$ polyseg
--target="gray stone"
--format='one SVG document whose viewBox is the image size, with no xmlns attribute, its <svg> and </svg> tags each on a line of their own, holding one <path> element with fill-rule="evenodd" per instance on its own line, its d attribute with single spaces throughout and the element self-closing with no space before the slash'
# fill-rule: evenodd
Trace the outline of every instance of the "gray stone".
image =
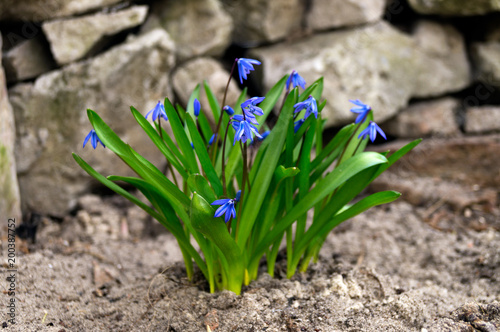
<svg viewBox="0 0 500 332">
<path fill-rule="evenodd" d="M 0 235 L 5 234 L 5 229 L 7 225 L 7 218 L 16 218 L 17 221 L 16 226 L 18 226 L 21 221 L 20 198 L 18 182 L 16 172 L 16 165 L 14 155 L 15 134 L 14 116 L 13 111 L 8 99 L 4 72 L 0 62 L 0 152 L 0 214 L 5 220 L 0 227 Z M 2 45 L 2 39 L 0 34 L 0 50 Z"/>
<path fill-rule="evenodd" d="M 46 0 L 42 1 L 36 0 L 4 0 L 0 2 L 0 20 L 5 20 L 42 21 L 58 17 L 62 17 L 85 13 L 89 11 L 116 4 L 124 0 L 88 0 L 84 1 L 78 0 Z"/>
<path fill-rule="evenodd" d="M 76 152 L 98 171 L 107 174 L 133 175 L 129 168 L 108 150 L 100 146 L 95 150 L 89 145 L 82 149 L 83 140 L 91 128 L 86 115 L 86 108 L 94 109 L 117 133 L 126 142 L 154 163 L 160 166 L 163 161 L 161 155 L 140 128 L 130 113 L 129 106 L 133 105 L 144 114 L 166 96 L 172 96 L 168 73 L 175 64 L 175 45 L 164 30 L 158 29 L 136 38 L 131 38 L 126 42 L 90 60 L 69 65 L 60 70 L 54 71 L 41 76 L 32 84 L 20 84 L 10 90 L 10 100 L 15 112 L 17 131 L 16 158 L 21 192 L 23 199 L 23 208 L 53 215 L 63 215 L 75 205 L 77 196 L 95 183 L 73 160 L 70 152 Z"/>
<path fill-rule="evenodd" d="M 396 114 L 399 110 L 406 106 L 411 97 L 437 96 L 464 88 L 470 81 L 468 64 L 463 41 L 455 36 L 450 37 L 454 42 L 438 52 L 431 50 L 429 46 L 419 42 L 419 38 L 414 38 L 400 32 L 386 23 L 381 22 L 373 25 L 348 31 L 326 33 L 290 44 L 259 48 L 252 51 L 251 57 L 259 58 L 264 63 L 257 68 L 263 72 L 264 89 L 269 89 L 280 77 L 294 69 L 310 84 L 320 76 L 324 76 L 324 98 L 328 101 L 323 111 L 329 125 L 337 125 L 353 120 L 355 115 L 350 112 L 351 105 L 348 99 L 360 99 L 371 106 L 375 111 L 375 120 L 381 122 Z M 449 27 L 442 27 L 445 32 Z"/>
<path fill-rule="evenodd" d="M 82 58 L 89 54 L 105 37 L 111 36 L 119 32 L 139 25 L 144 22 L 148 10 L 148 6 L 134 6 L 121 11 L 109 13 L 101 13 L 74 18 L 64 19 L 59 19 L 42 23 L 42 27 L 50 43 L 52 52 L 58 64 L 63 65 Z"/>
<path fill-rule="evenodd" d="M 416 77 L 408 77 L 415 80 L 415 87 L 412 97 L 420 97 L 418 98 L 438 96 L 448 92 L 458 91 L 468 86 L 471 81 L 471 70 L 467 55 L 464 39 L 456 29 L 450 25 L 442 24 L 423 20 L 417 23 L 413 36 L 416 43 L 415 52 L 415 62 L 414 66 L 418 69 Z"/>
<path fill-rule="evenodd" d="M 267 42 L 274 42 L 283 39 L 300 31 L 304 7 L 302 1 L 298 0 L 272 0 L 274 1 L 260 0 L 249 1 L 243 0 L 224 0 L 225 7 L 236 22 L 233 39 L 237 43 L 246 46 Z"/>
<path fill-rule="evenodd" d="M 493 131 L 500 132 L 500 107 L 490 106 L 482 106 L 480 107 L 471 107 L 466 110 L 465 121 L 465 131 L 468 133 L 485 133 Z"/>
<path fill-rule="evenodd" d="M 472 56 L 476 69 L 477 73 L 477 77 L 480 81 L 488 86 L 500 87 L 500 41 L 498 42 L 477 43 L 472 46 Z"/>
<path fill-rule="evenodd" d="M 156 2 L 153 4 L 150 17 L 143 28 L 143 31 L 148 31 L 153 28 L 162 27 L 168 32 L 176 44 L 177 54 L 179 58 L 183 60 L 202 55 L 209 55 L 218 56 L 222 55 L 231 42 L 231 35 L 233 27 L 233 23 L 231 18 L 222 7 L 218 0 L 188 0 L 184 1 L 168 0 L 169 1 Z"/>
<path fill-rule="evenodd" d="M 458 100 L 451 98 L 443 98 L 438 100 L 421 102 L 414 104 L 405 109 L 401 112 L 393 119 L 384 123 L 383 128 L 386 133 L 401 138 L 416 138 L 434 135 L 439 136 L 455 136 L 461 134 L 455 118 L 455 113 L 460 104 Z"/>
<path fill-rule="evenodd" d="M 500 2 L 497 0 L 476 0 L 472 1 L 468 0 L 408 0 L 412 8 L 419 13 L 424 14 L 432 14 L 456 16 L 479 15 L 500 10 Z"/>
<path fill-rule="evenodd" d="M 53 69 L 55 64 L 51 57 L 49 47 L 42 42 L 40 38 L 32 38 L 34 39 L 29 39 L 17 45 L 5 53 L 2 58 L 5 69 L 5 73 L 7 78 L 7 82 L 11 83 L 34 78 Z"/>
<path fill-rule="evenodd" d="M 197 58 L 182 65 L 173 73 L 172 81 L 174 88 L 176 94 L 184 105 L 186 105 L 192 92 L 197 84 L 202 84 L 205 79 L 221 104 L 229 74 L 220 63 L 210 58 Z M 233 79 L 229 87 L 225 104 L 233 107 L 241 92 L 241 91 Z M 200 93 L 200 101 L 202 108 L 208 117 L 212 119 L 212 113 L 202 85 Z"/>
<path fill-rule="evenodd" d="M 326 0 L 313 0 L 310 5 L 311 8 L 307 15 L 307 26 L 315 30 L 322 30 L 346 26 L 350 26 L 368 23 L 372 23 L 378 20 L 383 16 L 386 0 Z"/>
</svg>

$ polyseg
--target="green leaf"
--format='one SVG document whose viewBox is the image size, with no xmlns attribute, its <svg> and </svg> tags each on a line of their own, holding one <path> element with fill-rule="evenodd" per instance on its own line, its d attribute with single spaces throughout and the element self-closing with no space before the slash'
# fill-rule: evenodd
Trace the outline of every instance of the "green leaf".
<svg viewBox="0 0 500 332">
<path fill-rule="evenodd" d="M 192 148 L 183 126 L 180 120 L 177 112 L 174 108 L 170 102 L 167 97 L 164 104 L 168 119 L 172 129 L 175 138 L 178 144 L 180 149 L 185 157 L 187 161 L 189 169 L 191 173 L 198 173 L 199 171 L 197 162 Z"/>
<path fill-rule="evenodd" d="M 285 75 L 273 86 L 265 96 L 265 99 L 259 105 L 265 114 L 259 117 L 259 126 L 256 127 L 259 128 L 265 123 L 265 121 L 278 101 L 285 86 L 288 75 Z"/>
<path fill-rule="evenodd" d="M 168 148 L 163 140 L 158 133 L 144 117 L 144 116 L 133 107 L 131 107 L 131 111 L 133 115 L 136 120 L 153 142 L 163 154 L 165 157 L 179 173 L 182 177 L 186 179 L 188 175 L 185 171 L 184 167 L 180 164 L 176 157 Z"/>
<path fill-rule="evenodd" d="M 383 165 L 379 168 L 378 172 L 374 175 L 372 180 L 379 176 L 384 171 L 391 166 L 398 160 L 410 151 L 419 144 L 422 140 L 423 139 L 417 139 L 407 144 L 392 154 L 388 157 L 388 164 L 384 165 Z"/>
<path fill-rule="evenodd" d="M 358 173 L 370 167 L 387 162 L 386 158 L 379 154 L 374 152 L 366 152 L 348 159 L 329 174 L 323 179 L 317 183 L 315 187 L 286 214 L 281 220 L 277 222 L 276 227 L 270 232 L 266 236 L 261 242 L 254 253 L 252 260 L 259 259 L 268 247 L 272 243 L 298 218 L 316 204 L 332 192 L 339 186 Z"/>
<path fill-rule="evenodd" d="M 373 120 L 373 113 L 374 112 L 370 111 L 367 116 L 364 122 L 357 125 L 355 133 L 352 136 L 350 140 L 349 140 L 341 157 L 337 164 L 339 165 L 354 155 L 363 152 L 368 142 L 368 139 L 362 139 L 358 137 L 363 130 L 367 128 L 368 124 Z"/>
<path fill-rule="evenodd" d="M 108 180 L 115 181 L 122 181 L 130 184 L 139 189 L 144 194 L 157 210 L 161 211 L 165 218 L 156 218 L 161 224 L 175 236 L 181 249 L 192 257 L 204 275 L 208 278 L 207 266 L 201 257 L 191 244 L 185 234 L 181 224 L 173 208 L 167 198 L 163 196 L 161 192 L 154 186 L 144 180 L 132 177 L 110 176 Z"/>
<path fill-rule="evenodd" d="M 261 167 L 257 170 L 254 166 L 251 172 L 250 178 L 254 180 L 252 184 L 252 189 L 244 200 L 243 211 L 239 231 L 237 235 L 237 242 L 242 250 L 245 246 L 250 233 L 267 191 L 278 162 L 284 143 L 288 126 L 292 120 L 293 104 L 296 98 L 297 91 L 290 93 L 287 99 L 284 107 L 276 125 L 273 130 L 267 138 L 269 145 L 261 163 L 267 167 Z M 256 173 L 253 177 L 251 173 Z"/>
<path fill-rule="evenodd" d="M 191 223 L 194 229 L 201 233 L 217 246 L 223 260 L 223 264 L 228 280 L 228 289 L 239 295 L 243 284 L 244 270 L 242 255 L 240 249 L 230 235 L 224 222 L 221 218 L 214 218 L 215 209 L 199 194 L 194 193 L 191 208 Z"/>
<path fill-rule="evenodd" d="M 219 121 L 219 117 L 221 114 L 221 108 L 218 102 L 216 97 L 209 86 L 207 81 L 203 81 L 205 91 L 207 98 L 208 101 L 213 114 L 214 120 L 217 123 Z"/>
<path fill-rule="evenodd" d="M 109 180 L 105 177 L 96 171 L 89 165 L 77 154 L 73 153 L 72 155 L 74 159 L 84 171 L 107 187 L 115 192 L 120 195 L 124 197 L 141 208 L 147 213 L 156 219 L 161 219 L 161 215 L 146 204 L 137 198 L 115 183 Z"/>
<path fill-rule="evenodd" d="M 203 198 L 209 202 L 214 202 L 217 198 L 217 197 L 213 190 L 210 186 L 206 178 L 202 176 L 199 174 L 194 174 L 190 175 L 187 182 L 192 192 L 196 192 L 202 196 Z"/>
<path fill-rule="evenodd" d="M 223 189 L 222 184 L 212 164 L 205 145 L 201 137 L 191 116 L 188 113 L 186 116 L 186 123 L 188 127 L 194 147 L 196 151 L 198 158 L 203 169 L 206 174 L 208 179 L 214 190 L 217 195 L 218 196 L 222 195 Z"/>
</svg>

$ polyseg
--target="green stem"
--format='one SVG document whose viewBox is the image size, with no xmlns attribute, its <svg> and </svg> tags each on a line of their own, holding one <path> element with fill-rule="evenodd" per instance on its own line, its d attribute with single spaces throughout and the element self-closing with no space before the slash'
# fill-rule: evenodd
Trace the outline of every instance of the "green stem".
<svg viewBox="0 0 500 332">
<path fill-rule="evenodd" d="M 228 90 L 237 61 L 237 59 L 235 59 L 232 66 L 230 74 L 228 79 L 223 97 L 221 108 L 221 111 L 219 119 L 215 132 L 217 135 L 214 142 L 213 141 L 213 146 L 212 151 L 213 151 L 212 155 L 212 159 L 215 164 L 216 154 L 217 148 L 219 140 L 219 135 L 218 135 L 222 121 L 223 115 L 224 113 L 223 108 L 224 108 Z"/>
</svg>

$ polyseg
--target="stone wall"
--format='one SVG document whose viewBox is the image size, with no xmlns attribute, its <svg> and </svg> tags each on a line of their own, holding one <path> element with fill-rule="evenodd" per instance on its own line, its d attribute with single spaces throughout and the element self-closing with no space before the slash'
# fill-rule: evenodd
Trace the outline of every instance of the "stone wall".
<svg viewBox="0 0 500 332">
<path fill-rule="evenodd" d="M 41 2 L 32 0 L 0 1 L 0 30 L 3 40 L 0 85 L 1 142 L 0 147 L 0 216 L 19 216 L 19 206 L 25 211 L 62 217 L 74 208 L 78 197 L 91 189 L 95 183 L 72 161 L 71 152 L 77 152 L 104 174 L 131 174 L 107 149 L 82 149 L 82 141 L 90 129 L 85 109 L 94 109 L 131 145 L 155 163 L 161 164 L 161 157 L 143 135 L 128 111 L 130 104 L 145 113 L 166 96 L 185 105 L 194 86 L 206 78 L 217 93 L 222 94 L 234 57 L 253 57 L 263 61 L 249 82 L 255 94 L 263 94 L 277 79 L 295 69 L 309 82 L 324 75 L 327 104 L 324 110 L 329 126 L 335 128 L 353 119 L 348 100 L 358 98 L 374 107 L 376 119 L 393 138 L 476 135 L 500 130 L 500 97 L 500 8 L 497 1 L 430 0 L 254 0 L 164 0 L 136 1 L 106 0 L 53 0 Z M 233 80 L 227 103 L 234 103 L 242 88 Z"/>
</svg>

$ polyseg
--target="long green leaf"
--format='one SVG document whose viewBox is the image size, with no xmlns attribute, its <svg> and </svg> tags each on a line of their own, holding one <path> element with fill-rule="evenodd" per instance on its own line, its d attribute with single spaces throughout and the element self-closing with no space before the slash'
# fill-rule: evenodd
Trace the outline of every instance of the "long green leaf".
<svg viewBox="0 0 500 332">
<path fill-rule="evenodd" d="M 284 143 L 288 126 L 292 120 L 293 104 L 296 98 L 297 91 L 294 91 L 288 96 L 281 114 L 276 125 L 271 133 L 265 140 L 269 140 L 269 145 L 262 162 L 267 167 L 261 167 L 258 171 L 254 167 L 251 173 L 258 173 L 253 177 L 249 177 L 255 179 L 252 184 L 252 189 L 244 202 L 242 217 L 239 231 L 237 235 L 237 242 L 240 248 L 243 249 L 248 238 L 267 191 L 278 162 Z"/>
<path fill-rule="evenodd" d="M 182 152 L 186 159 L 191 173 L 198 173 L 199 171 L 198 166 L 195 155 L 185 131 L 184 127 L 181 122 L 178 114 L 168 99 L 166 97 L 164 106 L 175 138 Z"/>
<path fill-rule="evenodd" d="M 136 120 L 153 142 L 163 154 L 165 157 L 179 173 L 183 178 L 187 179 L 187 174 L 183 166 L 179 162 L 176 157 L 168 148 L 164 141 L 158 133 L 144 117 L 144 116 L 133 107 L 131 107 L 131 111 L 133 115 Z"/>
<path fill-rule="evenodd" d="M 379 154 L 374 152 L 366 152 L 350 158 L 320 181 L 316 185 L 306 196 L 296 204 L 290 212 L 277 223 L 276 227 L 270 232 L 266 236 L 261 242 L 253 255 L 252 260 L 258 260 L 268 247 L 272 243 L 299 217 L 343 183 L 358 173 L 370 167 L 387 162 L 386 158 Z"/>
<path fill-rule="evenodd" d="M 208 179 L 214 190 L 217 195 L 218 196 L 222 195 L 223 189 L 222 184 L 212 164 L 205 145 L 199 133 L 193 120 L 188 113 L 186 116 L 186 123 L 188 127 L 191 138 L 199 160 L 202 167 L 206 174 Z"/>
</svg>

